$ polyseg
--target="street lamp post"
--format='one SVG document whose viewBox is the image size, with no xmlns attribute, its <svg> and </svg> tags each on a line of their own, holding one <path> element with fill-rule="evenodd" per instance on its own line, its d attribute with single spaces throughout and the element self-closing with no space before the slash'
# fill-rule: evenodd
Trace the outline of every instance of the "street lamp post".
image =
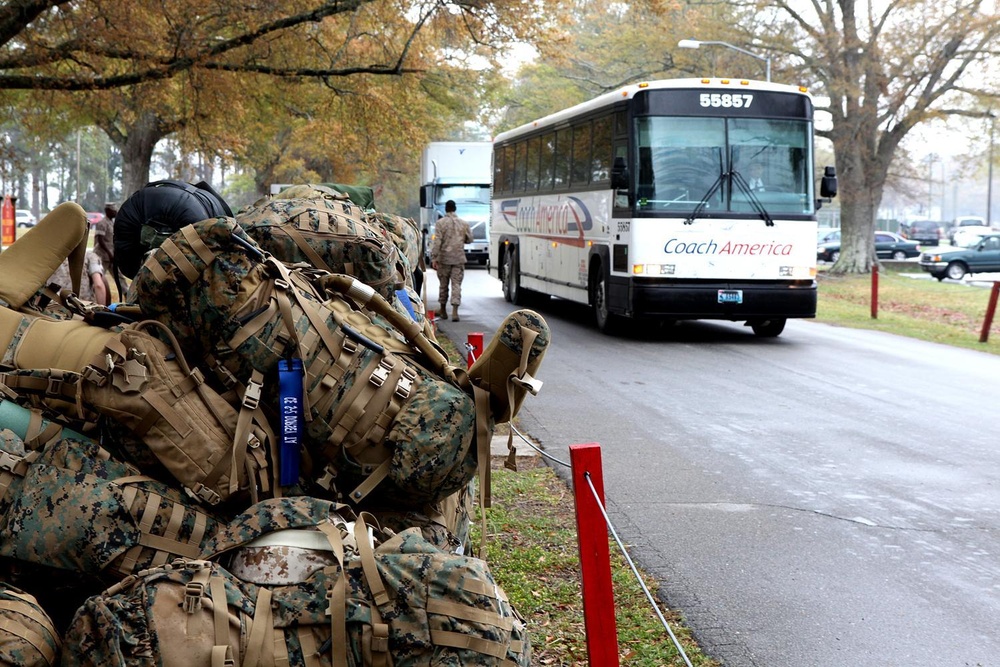
<svg viewBox="0 0 1000 667">
<path fill-rule="evenodd" d="M 761 56 L 745 49 L 723 41 L 705 41 L 689 39 L 685 39 L 678 42 L 678 47 L 683 48 L 697 49 L 704 45 L 717 45 L 726 47 L 765 62 L 766 66 L 766 81 L 771 82 L 771 60 L 769 56 Z"/>
</svg>

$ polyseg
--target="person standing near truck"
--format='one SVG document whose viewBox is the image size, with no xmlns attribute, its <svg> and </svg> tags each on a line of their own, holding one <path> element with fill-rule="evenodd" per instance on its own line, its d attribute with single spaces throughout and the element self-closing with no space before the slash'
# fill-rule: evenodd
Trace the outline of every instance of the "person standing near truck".
<svg viewBox="0 0 1000 667">
<path fill-rule="evenodd" d="M 438 274 L 439 288 L 439 303 L 441 316 L 447 319 L 447 306 L 449 302 L 449 287 L 452 310 L 452 321 L 459 322 L 458 309 L 461 303 L 461 285 L 464 278 L 464 271 L 466 260 L 464 245 L 473 241 L 472 231 L 468 223 L 458 217 L 456 203 L 452 200 L 448 200 L 445 205 L 445 214 L 436 224 L 431 253 L 432 267 Z"/>
</svg>

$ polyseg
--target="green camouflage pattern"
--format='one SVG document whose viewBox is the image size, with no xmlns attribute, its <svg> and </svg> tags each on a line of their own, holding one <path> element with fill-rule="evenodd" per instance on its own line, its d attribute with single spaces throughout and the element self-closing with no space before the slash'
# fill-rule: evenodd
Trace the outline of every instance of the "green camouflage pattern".
<svg viewBox="0 0 1000 667">
<path fill-rule="evenodd" d="M 527 667 L 530 663 L 530 647 L 522 618 L 513 610 L 484 561 L 441 551 L 416 528 L 412 527 L 398 534 L 375 532 L 386 540 L 374 548 L 374 563 L 389 599 L 377 607 L 382 622 L 388 625 L 388 651 L 393 667 L 437 667 L 443 665 L 481 667 L 511 664 Z M 183 658 L 169 652 L 181 642 L 187 657 L 206 654 L 214 643 L 212 606 L 203 603 L 210 594 L 207 586 L 189 615 L 181 604 L 186 586 L 203 567 L 223 581 L 231 619 L 240 621 L 238 630 L 230 624 L 229 636 L 237 664 L 244 664 L 246 641 L 256 609 L 259 586 L 235 578 L 217 562 L 179 560 L 170 565 L 148 571 L 86 601 L 66 633 L 63 666 L 173 666 Z M 303 583 L 270 587 L 272 626 L 282 632 L 290 667 L 306 667 L 301 638 L 303 632 L 311 634 L 320 650 L 319 664 L 330 665 L 331 618 L 328 614 L 328 592 L 337 580 L 346 575 L 347 663 L 353 667 L 371 665 L 369 640 L 375 602 L 360 559 L 354 549 L 346 549 L 344 567 L 333 565 L 317 570 Z M 438 600 L 468 608 L 455 617 L 433 605 Z M 476 649 L 451 646 L 465 636 Z M 265 637 L 264 646 L 276 645 L 271 637 Z M 202 646 L 191 648 L 199 636 L 203 637 Z M 439 633 L 454 633 L 441 642 Z"/>
<path fill-rule="evenodd" d="M 0 667 L 51 667 L 57 664 L 60 647 L 60 639 L 51 620 L 34 597 L 6 583 L 0 583 Z"/>
<path fill-rule="evenodd" d="M 334 197 L 317 191 L 319 196 L 290 198 L 286 193 L 242 211 L 236 217 L 236 221 L 262 248 L 280 260 L 290 264 L 303 262 L 332 273 L 348 274 L 367 284 L 391 302 L 396 289 L 402 288 L 405 268 L 401 266 L 399 252 L 389 236 L 378 226 L 370 224 L 361 208 L 340 196 Z M 308 245 L 312 253 L 302 247 L 303 242 Z"/>
<path fill-rule="evenodd" d="M 219 520 L 171 486 L 140 475 L 137 469 L 115 460 L 94 441 L 75 437 L 66 437 L 49 442 L 27 465 L 22 474 L 14 475 L 0 503 L 0 556 L 81 573 L 100 574 L 121 578 L 139 570 L 171 560 L 184 553 L 189 556 L 197 554 L 220 525 Z M 11 456 L 23 456 L 23 444 L 18 446 L 13 432 L 6 430 L 0 443 Z M 141 545 L 144 533 L 166 537 L 163 551 Z M 167 544 L 182 545 L 172 551 Z"/>
<path fill-rule="evenodd" d="M 143 314 L 167 325 L 175 335 L 185 355 L 193 359 L 199 358 L 207 347 L 215 346 L 216 338 L 212 335 L 245 295 L 243 282 L 253 267 L 259 264 L 265 254 L 231 218 L 213 218 L 191 225 L 200 239 L 213 255 L 207 262 L 179 231 L 169 238 L 198 275 L 191 281 L 162 246 L 152 251 L 137 273 L 130 288 Z M 160 279 L 154 265 L 167 277 Z M 201 316 L 196 320 L 192 318 L 193 313 Z"/>
<path fill-rule="evenodd" d="M 217 558 L 222 554 L 234 548 L 245 544 L 265 534 L 280 530 L 313 527 L 325 521 L 337 523 L 341 520 L 354 520 L 355 516 L 354 511 L 346 505 L 310 496 L 287 496 L 287 497 L 267 499 L 254 504 L 241 513 L 236 515 L 218 529 L 212 538 L 204 543 L 200 559 Z"/>
<path fill-rule="evenodd" d="M 245 385 L 256 370 L 265 376 L 262 399 L 266 405 L 277 405 L 276 369 L 279 361 L 291 355 L 301 358 L 307 375 L 304 387 L 311 410 L 303 442 L 314 460 L 314 475 L 325 475 L 329 464 L 336 473 L 335 487 L 327 490 L 339 500 L 367 478 L 375 466 L 390 455 L 394 458 L 388 479 L 379 485 L 378 493 L 411 508 L 442 498 L 460 489 L 475 473 L 475 406 L 471 395 L 420 367 L 420 356 L 385 319 L 367 311 L 340 294 L 321 295 L 310 281 L 324 273 L 313 270 L 290 270 L 272 259 L 256 265 L 233 238 L 243 231 L 226 218 L 202 221 L 191 226 L 215 255 L 207 265 L 180 232 L 169 239 L 200 273 L 193 281 L 185 278 L 162 246 L 153 252 L 135 278 L 140 284 L 140 308 L 175 331 L 194 337 L 193 346 L 203 359 L 211 354 L 213 371 L 228 387 L 234 380 Z M 378 401 L 367 405 L 365 412 L 372 416 L 390 408 L 399 412 L 383 431 L 359 433 L 363 440 L 348 453 L 337 430 L 346 408 L 369 382 L 382 359 L 406 368 L 413 381 L 407 392 L 382 392 Z M 275 304 L 281 289 L 288 298 L 290 310 L 286 318 Z M 335 342 L 329 350 L 313 324 L 320 322 Z M 288 322 L 293 326 L 295 340 L 289 335 Z M 168 277 L 158 281 L 153 273 Z"/>
<path fill-rule="evenodd" d="M 418 224 L 413 219 L 389 213 L 374 211 L 370 211 L 365 214 L 369 223 L 385 230 L 406 259 L 411 270 L 419 265 L 421 249 L 421 236 Z"/>
<path fill-rule="evenodd" d="M 541 315 L 534 311 L 526 309 L 522 309 L 513 312 L 503 321 L 496 334 L 501 344 L 514 352 L 520 358 L 522 347 L 522 328 L 529 329 L 538 333 L 529 352 L 529 365 L 537 361 L 543 356 L 550 343 L 550 330 L 547 323 Z"/>
</svg>

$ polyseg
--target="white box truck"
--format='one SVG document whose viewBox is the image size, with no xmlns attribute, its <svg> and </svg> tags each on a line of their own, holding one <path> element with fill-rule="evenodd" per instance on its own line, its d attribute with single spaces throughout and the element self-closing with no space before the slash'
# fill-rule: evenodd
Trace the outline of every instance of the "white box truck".
<svg viewBox="0 0 1000 667">
<path fill-rule="evenodd" d="M 431 142 L 423 151 L 421 167 L 420 207 L 420 222 L 424 240 L 425 255 L 429 264 L 431 244 L 437 219 L 443 217 L 445 204 L 449 200 L 455 201 L 458 216 L 468 222 L 472 230 L 474 241 L 464 247 L 468 262 L 486 264 L 488 260 L 491 179 L 492 175 L 492 142 L 479 142 Z"/>
</svg>

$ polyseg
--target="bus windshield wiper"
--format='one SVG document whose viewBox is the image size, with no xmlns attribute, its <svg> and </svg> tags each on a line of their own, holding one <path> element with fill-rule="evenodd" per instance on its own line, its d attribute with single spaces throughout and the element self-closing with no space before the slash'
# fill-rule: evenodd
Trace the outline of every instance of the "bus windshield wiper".
<svg viewBox="0 0 1000 667">
<path fill-rule="evenodd" d="M 736 184 L 737 188 L 743 192 L 747 197 L 752 206 L 758 214 L 764 221 L 767 226 L 774 226 L 773 220 L 765 208 L 750 187 L 746 180 L 741 173 L 732 169 L 729 173 L 732 182 Z"/>
<path fill-rule="evenodd" d="M 688 217 L 684 219 L 684 225 L 691 225 L 695 220 L 707 206 L 714 194 L 718 191 L 728 173 L 723 171 L 719 175 L 715 181 L 698 203 L 694 209 Z"/>
</svg>

